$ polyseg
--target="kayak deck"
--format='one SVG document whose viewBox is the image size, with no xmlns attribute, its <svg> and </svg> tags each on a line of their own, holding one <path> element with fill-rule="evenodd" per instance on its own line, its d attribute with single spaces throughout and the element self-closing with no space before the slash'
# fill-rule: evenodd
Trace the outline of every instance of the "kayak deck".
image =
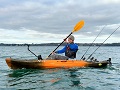
<svg viewBox="0 0 120 90">
<path fill-rule="evenodd" d="M 6 62 L 8 66 L 12 69 L 20 69 L 24 68 L 29 69 L 44 69 L 59 68 L 76 68 L 91 67 L 97 68 L 106 67 L 110 62 L 108 60 L 100 61 L 101 62 L 95 61 L 96 62 L 91 61 L 77 60 L 22 60 L 10 58 L 6 58 Z"/>
</svg>

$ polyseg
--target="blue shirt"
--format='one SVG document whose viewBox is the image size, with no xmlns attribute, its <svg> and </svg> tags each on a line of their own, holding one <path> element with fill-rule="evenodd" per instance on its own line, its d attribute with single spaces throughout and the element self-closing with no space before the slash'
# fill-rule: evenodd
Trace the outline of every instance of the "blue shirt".
<svg viewBox="0 0 120 90">
<path fill-rule="evenodd" d="M 63 49 L 56 51 L 56 53 L 61 54 L 61 53 L 65 53 L 66 49 L 67 51 L 67 46 L 69 46 L 71 51 L 75 51 L 75 53 L 78 49 L 78 45 L 74 43 L 69 44 L 65 45 Z"/>
</svg>

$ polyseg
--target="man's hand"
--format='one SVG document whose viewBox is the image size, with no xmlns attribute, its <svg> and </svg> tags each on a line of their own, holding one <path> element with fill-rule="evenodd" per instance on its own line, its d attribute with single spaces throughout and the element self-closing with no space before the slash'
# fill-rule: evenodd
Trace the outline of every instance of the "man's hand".
<svg viewBox="0 0 120 90">
<path fill-rule="evenodd" d="M 64 42 L 67 43 L 68 43 L 68 39 L 64 39 Z"/>
<path fill-rule="evenodd" d="M 52 55 L 56 54 L 56 52 L 52 52 Z"/>
</svg>

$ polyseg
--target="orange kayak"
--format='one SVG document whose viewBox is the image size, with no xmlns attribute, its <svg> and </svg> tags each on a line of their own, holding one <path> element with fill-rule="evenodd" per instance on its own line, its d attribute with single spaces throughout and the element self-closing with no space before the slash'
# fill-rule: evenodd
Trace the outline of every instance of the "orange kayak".
<svg viewBox="0 0 120 90">
<path fill-rule="evenodd" d="M 24 68 L 29 69 L 45 69 L 60 68 L 76 68 L 91 67 L 98 68 L 105 67 L 112 62 L 109 62 L 112 60 L 110 59 L 111 60 L 97 61 L 91 61 L 77 60 L 22 60 L 10 58 L 6 58 L 6 62 L 8 66 L 12 69 L 20 69 Z"/>
</svg>

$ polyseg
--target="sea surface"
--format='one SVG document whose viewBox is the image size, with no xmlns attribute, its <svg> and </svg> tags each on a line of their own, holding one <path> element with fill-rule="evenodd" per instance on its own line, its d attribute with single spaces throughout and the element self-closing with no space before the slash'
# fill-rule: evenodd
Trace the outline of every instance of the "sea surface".
<svg viewBox="0 0 120 90">
<path fill-rule="evenodd" d="M 48 69 L 44 70 L 34 69 L 25 69 L 13 70 L 8 67 L 5 61 L 5 58 L 10 57 L 15 58 L 28 59 L 32 59 L 36 58 L 35 56 L 28 51 L 27 46 L 0 46 L 0 90 L 120 90 L 120 47 L 118 46 L 108 46 L 100 47 L 93 55 L 95 58 L 101 61 L 103 60 L 107 60 L 108 58 L 112 58 L 112 66 L 108 66 L 107 68 L 99 68 L 101 69 L 95 68 L 83 68 L 59 69 Z M 52 51 L 57 47 L 55 46 L 30 46 L 31 51 L 33 51 L 36 55 L 40 55 L 41 54 L 43 58 L 46 58 L 50 53 Z M 79 46 L 79 50 L 77 54 L 77 59 L 80 59 L 87 49 L 89 47 L 85 46 Z M 98 46 L 94 46 L 90 48 L 88 52 L 85 56 L 87 58 L 97 47 Z M 63 47 L 61 46 L 59 49 L 60 49 Z"/>
</svg>

